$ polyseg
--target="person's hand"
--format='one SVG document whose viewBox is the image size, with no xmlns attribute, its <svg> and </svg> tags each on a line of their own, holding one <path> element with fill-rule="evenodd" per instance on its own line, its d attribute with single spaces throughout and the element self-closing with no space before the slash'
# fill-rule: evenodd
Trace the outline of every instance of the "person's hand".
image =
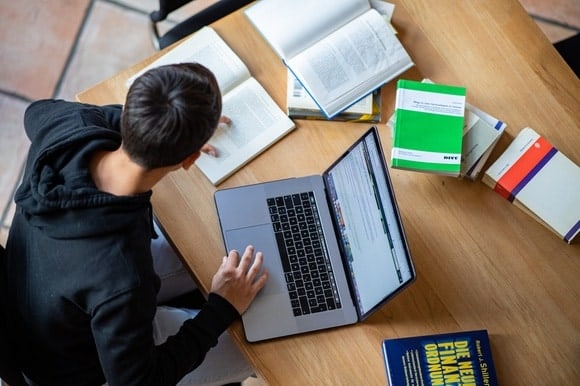
<svg viewBox="0 0 580 386">
<path fill-rule="evenodd" d="M 204 144 L 201 149 L 202 152 L 214 157 L 218 157 L 218 153 L 214 146 L 213 146 L 208 143 Z M 225 116 L 221 116 L 218 123 L 218 127 L 223 127 L 223 126 L 227 127 L 231 124 L 231 120 L 229 117 Z"/>
<path fill-rule="evenodd" d="M 235 250 L 230 251 L 228 255 L 223 257 L 222 263 L 218 269 L 212 280 L 211 287 L 211 291 L 219 295 L 228 301 L 241 315 L 245 312 L 259 291 L 263 288 L 267 281 L 268 277 L 268 271 L 261 271 L 263 260 L 262 252 L 257 252 L 253 263 L 252 258 L 254 253 L 254 249 L 251 245 L 246 248 L 240 260 L 239 253 Z"/>
</svg>

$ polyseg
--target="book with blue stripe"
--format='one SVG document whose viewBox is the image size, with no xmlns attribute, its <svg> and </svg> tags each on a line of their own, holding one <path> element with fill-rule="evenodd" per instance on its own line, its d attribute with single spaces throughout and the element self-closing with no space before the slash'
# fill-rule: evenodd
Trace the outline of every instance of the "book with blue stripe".
<svg viewBox="0 0 580 386">
<path fill-rule="evenodd" d="M 503 197 L 522 209 L 565 241 L 570 244 L 580 231 L 580 168 L 571 160 L 548 141 L 531 128 L 527 127 L 522 130 L 507 148 L 485 173 L 482 181 Z"/>
<path fill-rule="evenodd" d="M 467 103 L 466 102 L 465 119 L 462 146 L 461 171 L 461 176 L 474 180 L 478 177 L 480 173 L 508 124 Z"/>
</svg>

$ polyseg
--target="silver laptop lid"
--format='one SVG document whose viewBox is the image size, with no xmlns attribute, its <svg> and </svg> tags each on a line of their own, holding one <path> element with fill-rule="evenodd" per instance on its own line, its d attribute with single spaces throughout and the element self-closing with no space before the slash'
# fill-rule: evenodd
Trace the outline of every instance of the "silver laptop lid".
<svg viewBox="0 0 580 386">
<path fill-rule="evenodd" d="M 413 281 L 416 276 L 397 204 L 376 127 L 372 127 L 323 174 L 330 206 L 344 262 L 346 274 L 350 276 L 349 281 L 352 295 L 361 321 L 367 317 L 376 309 Z"/>
</svg>

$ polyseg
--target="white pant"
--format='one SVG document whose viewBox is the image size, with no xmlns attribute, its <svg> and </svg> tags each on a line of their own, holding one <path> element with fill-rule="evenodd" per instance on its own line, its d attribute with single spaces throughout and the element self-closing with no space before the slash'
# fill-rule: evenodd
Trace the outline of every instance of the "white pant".
<svg viewBox="0 0 580 386">
<path fill-rule="evenodd" d="M 253 371 L 230 337 L 227 332 L 220 336 L 217 346 L 210 350 L 202 364 L 184 377 L 177 385 L 182 386 L 203 385 L 207 386 L 220 385 L 236 382 L 241 382 L 252 375 Z M 161 286 L 158 296 L 158 302 L 161 303 L 174 297 L 194 290 L 196 286 L 190 275 L 182 265 L 180 260 L 155 223 L 155 229 L 159 237 L 153 240 L 151 248 L 155 270 L 161 279 Z M 185 320 L 195 317 L 199 310 L 193 310 L 163 306 L 159 306 L 153 322 L 155 344 L 162 344 L 167 338 L 177 332 Z"/>
</svg>

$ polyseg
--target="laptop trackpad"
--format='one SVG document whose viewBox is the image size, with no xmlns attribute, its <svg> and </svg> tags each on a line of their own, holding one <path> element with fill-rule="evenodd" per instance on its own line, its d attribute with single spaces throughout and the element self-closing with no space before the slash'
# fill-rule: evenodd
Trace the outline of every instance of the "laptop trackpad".
<svg viewBox="0 0 580 386">
<path fill-rule="evenodd" d="M 241 255 L 248 245 L 253 245 L 255 252 L 262 251 L 264 262 L 263 267 L 267 269 L 269 273 L 269 278 L 265 287 L 260 291 L 260 295 L 286 293 L 286 284 L 282 281 L 284 276 L 281 264 L 277 245 L 271 224 L 264 224 L 231 230 L 225 232 L 225 241 L 228 251 L 232 249 L 237 249 Z"/>
</svg>

